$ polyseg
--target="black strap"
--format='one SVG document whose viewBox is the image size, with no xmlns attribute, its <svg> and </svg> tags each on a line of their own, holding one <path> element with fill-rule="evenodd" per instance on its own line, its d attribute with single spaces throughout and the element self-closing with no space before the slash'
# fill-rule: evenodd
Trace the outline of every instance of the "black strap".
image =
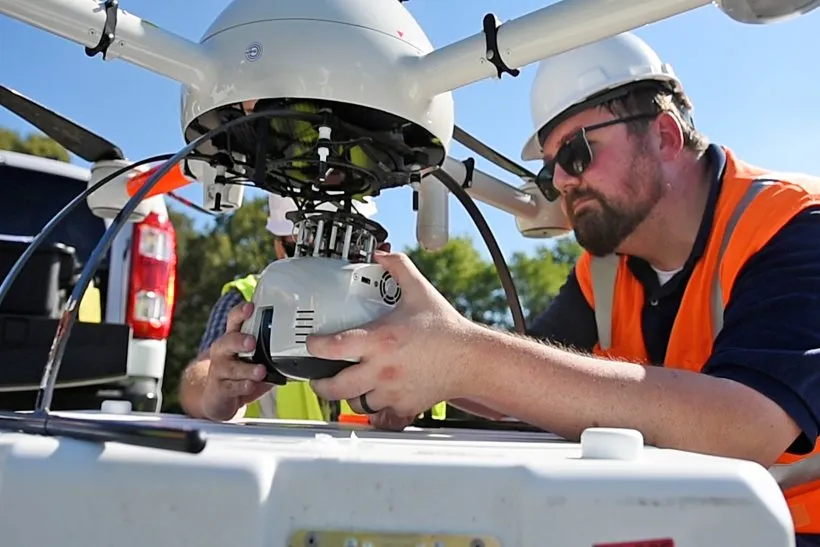
<svg viewBox="0 0 820 547">
<path fill-rule="evenodd" d="M 118 14 L 118 0 L 106 0 L 103 6 L 105 10 L 106 19 L 98 42 L 96 46 L 92 48 L 86 47 L 85 52 L 90 58 L 102 52 L 103 59 L 106 59 L 108 49 L 114 41 Z"/>
</svg>

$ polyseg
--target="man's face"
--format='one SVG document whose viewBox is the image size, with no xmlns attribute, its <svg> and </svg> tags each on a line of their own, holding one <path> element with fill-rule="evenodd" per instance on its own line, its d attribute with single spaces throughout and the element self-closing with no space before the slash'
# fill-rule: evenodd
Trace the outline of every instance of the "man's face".
<svg viewBox="0 0 820 547">
<path fill-rule="evenodd" d="M 571 176 L 558 165 L 555 166 L 553 183 L 562 196 L 562 206 L 572 226 L 579 244 L 594 256 L 603 256 L 615 252 L 645 219 L 664 195 L 666 187 L 663 180 L 660 160 L 649 145 L 652 126 L 652 121 L 646 135 L 629 134 L 626 124 L 616 124 L 588 131 L 586 137 L 592 151 L 592 163 L 577 177 Z M 544 144 L 544 161 L 554 158 L 561 144 L 573 137 L 580 129 L 611 120 L 616 117 L 602 109 L 592 109 L 580 113 L 566 120 L 551 133 Z"/>
</svg>

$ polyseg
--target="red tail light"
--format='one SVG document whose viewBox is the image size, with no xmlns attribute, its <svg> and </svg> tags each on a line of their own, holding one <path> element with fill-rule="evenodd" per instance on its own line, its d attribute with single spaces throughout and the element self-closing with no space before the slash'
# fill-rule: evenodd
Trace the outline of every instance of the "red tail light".
<svg viewBox="0 0 820 547">
<path fill-rule="evenodd" d="M 175 299 L 174 295 L 177 260 L 175 230 L 169 218 L 152 212 L 141 222 L 135 225 L 134 237 L 132 242 L 131 267 L 127 311 L 127 318 L 136 338 L 164 339 L 169 336 Z"/>
</svg>

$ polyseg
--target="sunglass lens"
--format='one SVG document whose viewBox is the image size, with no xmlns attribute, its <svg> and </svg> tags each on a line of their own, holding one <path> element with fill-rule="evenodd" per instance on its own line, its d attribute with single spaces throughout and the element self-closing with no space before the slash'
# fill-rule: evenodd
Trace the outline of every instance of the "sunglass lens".
<svg viewBox="0 0 820 547">
<path fill-rule="evenodd" d="M 588 168 L 592 161 L 592 151 L 588 141 L 585 135 L 585 131 L 581 130 L 569 141 L 563 145 L 556 156 L 556 160 L 566 172 L 572 176 L 579 176 Z"/>
<path fill-rule="evenodd" d="M 560 197 L 560 192 L 555 187 L 553 181 L 553 164 L 550 162 L 543 166 L 536 176 L 535 183 L 548 201 L 554 201 Z"/>
</svg>

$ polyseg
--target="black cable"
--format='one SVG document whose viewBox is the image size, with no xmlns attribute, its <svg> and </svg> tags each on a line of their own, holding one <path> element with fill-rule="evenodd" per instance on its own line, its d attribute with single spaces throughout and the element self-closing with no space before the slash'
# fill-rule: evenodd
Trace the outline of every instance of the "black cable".
<svg viewBox="0 0 820 547">
<path fill-rule="evenodd" d="M 44 226 L 25 251 L 18 259 L 0 285 L 0 306 L 6 297 L 12 285 L 29 259 L 43 243 L 61 221 L 77 207 L 86 200 L 88 196 L 115 178 L 141 165 L 166 160 L 173 154 L 164 154 L 143 159 L 115 171 L 80 193 L 67 204 L 53 217 Z"/>
<path fill-rule="evenodd" d="M 180 195 L 179 195 L 174 192 L 170 191 L 166 193 L 168 196 L 182 204 L 198 212 L 211 216 L 218 216 L 215 212 L 211 211 L 193 203 Z"/>
<path fill-rule="evenodd" d="M 85 265 L 76 284 L 66 302 L 54 336 L 39 388 L 35 413 L 48 415 L 55 388 L 58 374 L 70 334 L 77 317 L 79 304 L 91 280 L 112 242 L 134 210 L 160 180 L 179 162 L 188 156 L 192 151 L 205 142 L 235 126 L 262 118 L 278 117 L 312 121 L 317 116 L 292 110 L 280 109 L 271 109 L 252 113 L 228 121 L 198 137 L 181 149 L 165 162 L 128 201 L 104 233 Z"/>
<path fill-rule="evenodd" d="M 455 195 L 476 225 L 488 248 L 495 265 L 511 311 L 515 330 L 520 334 L 524 334 L 526 330 L 526 325 L 518 295 L 508 267 L 497 243 L 486 221 L 474 201 L 454 178 L 448 173 L 442 169 L 437 169 L 431 173 L 446 186 L 450 192 Z"/>
</svg>

